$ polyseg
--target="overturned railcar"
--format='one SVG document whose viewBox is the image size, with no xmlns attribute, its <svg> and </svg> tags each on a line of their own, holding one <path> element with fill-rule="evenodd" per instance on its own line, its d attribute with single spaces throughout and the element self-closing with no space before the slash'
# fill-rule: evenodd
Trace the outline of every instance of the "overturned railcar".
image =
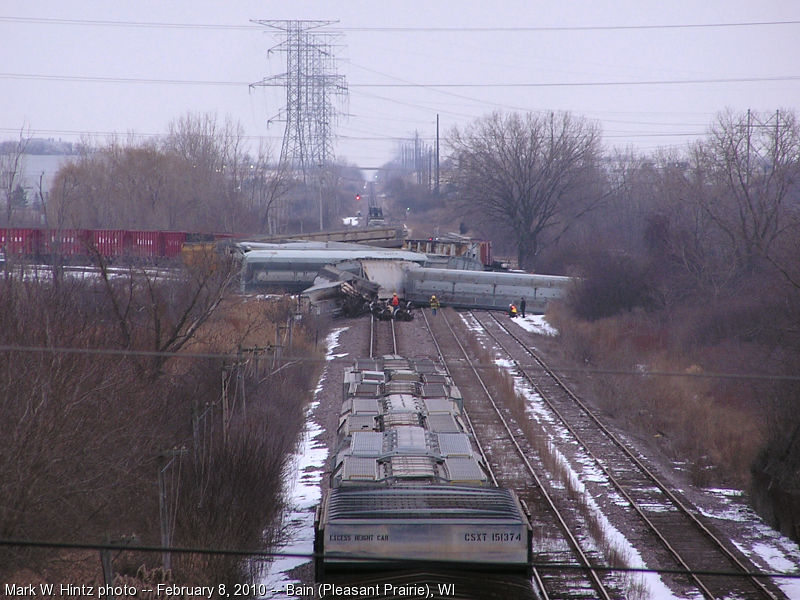
<svg viewBox="0 0 800 600">
<path fill-rule="evenodd" d="M 412 566 L 463 567 L 466 563 L 477 568 L 527 571 L 530 562 L 531 530 L 525 510 L 513 492 L 496 487 L 486 464 L 464 421 L 462 395 L 442 366 L 428 359 L 408 359 L 392 355 L 376 359 L 360 359 L 344 373 L 342 408 L 339 423 L 339 449 L 332 457 L 330 488 L 317 511 L 315 525 L 315 549 L 317 556 L 317 578 L 323 579 L 325 571 L 360 568 L 396 569 Z"/>
<path fill-rule="evenodd" d="M 287 244 L 254 244 L 242 245 L 246 251 L 242 256 L 241 286 L 243 291 L 275 291 L 300 292 L 313 285 L 320 270 L 325 266 L 333 265 L 342 270 L 357 273 L 362 271 L 362 260 L 387 261 L 408 261 L 413 263 L 422 264 L 428 259 L 425 255 L 403 250 L 376 248 L 364 246 L 330 243 L 310 243 L 304 244 L 297 243 Z"/>
<path fill-rule="evenodd" d="M 436 295 L 441 304 L 447 306 L 471 308 L 506 310 L 511 303 L 518 303 L 522 297 L 526 300 L 527 311 L 544 313 L 549 302 L 555 299 L 564 297 L 573 281 L 571 277 L 516 273 L 420 268 L 411 268 L 406 272 L 405 287 L 405 298 L 417 304 L 427 303 L 432 295 Z"/>
</svg>

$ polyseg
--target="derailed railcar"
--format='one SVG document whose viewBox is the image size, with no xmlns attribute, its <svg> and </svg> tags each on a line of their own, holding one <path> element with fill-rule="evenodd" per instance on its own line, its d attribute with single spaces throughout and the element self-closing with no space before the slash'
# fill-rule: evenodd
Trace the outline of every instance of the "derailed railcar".
<svg viewBox="0 0 800 600">
<path fill-rule="evenodd" d="M 344 373 L 342 409 L 339 422 L 339 448 L 332 458 L 330 488 L 317 511 L 315 523 L 315 543 L 317 578 L 322 579 L 325 570 L 364 568 L 395 569 L 418 565 L 462 568 L 466 563 L 477 568 L 527 572 L 531 553 L 531 527 L 522 505 L 512 491 L 497 488 L 465 423 L 461 393 L 441 365 L 429 359 L 409 359 L 393 355 L 374 359 L 359 359 Z"/>
<path fill-rule="evenodd" d="M 405 261 L 422 265 L 427 259 L 425 255 L 401 250 L 332 243 L 323 244 L 310 242 L 303 244 L 298 243 L 282 244 L 257 244 L 242 245 L 244 249 L 253 248 L 243 254 L 241 286 L 245 291 L 278 289 L 293 292 L 299 292 L 313 285 L 320 270 L 329 265 L 333 265 L 342 270 L 360 273 L 362 269 L 362 261 Z"/>
<path fill-rule="evenodd" d="M 457 307 L 506 310 L 511 303 L 518 303 L 521 298 L 525 298 L 528 313 L 545 312 L 548 303 L 553 300 L 564 297 L 573 281 L 570 277 L 510 272 L 498 272 L 419 268 L 411 268 L 406 272 L 405 287 L 405 298 L 419 305 L 425 305 L 434 294 L 442 305 Z"/>
</svg>

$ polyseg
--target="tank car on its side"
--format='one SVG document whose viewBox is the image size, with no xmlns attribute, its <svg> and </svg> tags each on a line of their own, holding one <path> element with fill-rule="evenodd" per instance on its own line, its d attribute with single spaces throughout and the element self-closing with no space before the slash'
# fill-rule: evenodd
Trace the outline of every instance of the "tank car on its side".
<svg viewBox="0 0 800 600">
<path fill-rule="evenodd" d="M 332 459 L 330 490 L 317 510 L 315 525 L 315 546 L 318 578 L 322 578 L 324 570 L 366 567 L 389 569 L 424 563 L 463 568 L 466 563 L 481 569 L 528 570 L 531 548 L 531 528 L 522 506 L 513 492 L 494 486 L 486 465 L 465 423 L 461 393 L 441 365 L 429 359 L 410 359 L 391 355 L 375 359 L 359 359 L 344 372 L 342 409 L 339 422 L 339 447 Z"/>
</svg>

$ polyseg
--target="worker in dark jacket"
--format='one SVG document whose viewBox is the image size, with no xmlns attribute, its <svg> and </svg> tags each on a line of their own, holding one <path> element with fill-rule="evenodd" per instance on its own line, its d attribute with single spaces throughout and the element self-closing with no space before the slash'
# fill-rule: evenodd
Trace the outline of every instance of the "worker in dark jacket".
<svg viewBox="0 0 800 600">
<path fill-rule="evenodd" d="M 526 301 L 524 297 L 522 297 L 520 303 L 520 307 L 519 305 L 521 315 L 524 319 L 526 312 Z"/>
</svg>

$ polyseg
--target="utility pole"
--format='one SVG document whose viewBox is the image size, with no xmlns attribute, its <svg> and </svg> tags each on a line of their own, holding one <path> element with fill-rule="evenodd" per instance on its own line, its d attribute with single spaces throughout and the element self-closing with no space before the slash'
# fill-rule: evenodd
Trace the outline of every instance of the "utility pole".
<svg viewBox="0 0 800 600">
<path fill-rule="evenodd" d="M 275 86 L 284 87 L 286 91 L 286 106 L 276 117 L 269 119 L 268 123 L 282 120 L 286 123 L 281 150 L 280 164 L 300 172 L 304 183 L 315 189 L 319 205 L 320 229 L 323 229 L 323 196 L 329 186 L 325 176 L 333 160 L 333 126 L 337 118 L 337 112 L 333 104 L 333 97 L 338 96 L 344 98 L 347 94 L 347 85 L 344 76 L 336 74 L 332 40 L 342 34 L 319 30 L 337 21 L 313 20 L 254 20 L 253 22 L 276 30 L 281 35 L 281 41 L 267 53 L 277 51 L 286 53 L 286 72 L 275 76 L 267 77 L 251 86 Z"/>
<path fill-rule="evenodd" d="M 414 145 L 414 170 L 416 174 L 416 181 L 417 185 L 421 185 L 420 147 L 419 134 L 416 130 L 415 132 Z"/>
<path fill-rule="evenodd" d="M 751 141 L 751 111 L 749 108 L 747 111 L 747 119 L 746 142 L 746 162 L 745 181 L 747 185 L 749 185 L 750 173 L 750 163 Z"/>
<path fill-rule="evenodd" d="M 436 118 L 436 137 L 435 160 L 435 194 L 438 198 L 440 190 L 440 148 L 439 125 L 439 116 L 437 113 Z"/>
<path fill-rule="evenodd" d="M 432 180 L 433 170 L 432 166 L 433 158 L 433 152 L 430 147 L 428 150 L 428 165 L 427 172 L 428 176 L 427 178 L 428 192 L 432 191 Z"/>
</svg>

